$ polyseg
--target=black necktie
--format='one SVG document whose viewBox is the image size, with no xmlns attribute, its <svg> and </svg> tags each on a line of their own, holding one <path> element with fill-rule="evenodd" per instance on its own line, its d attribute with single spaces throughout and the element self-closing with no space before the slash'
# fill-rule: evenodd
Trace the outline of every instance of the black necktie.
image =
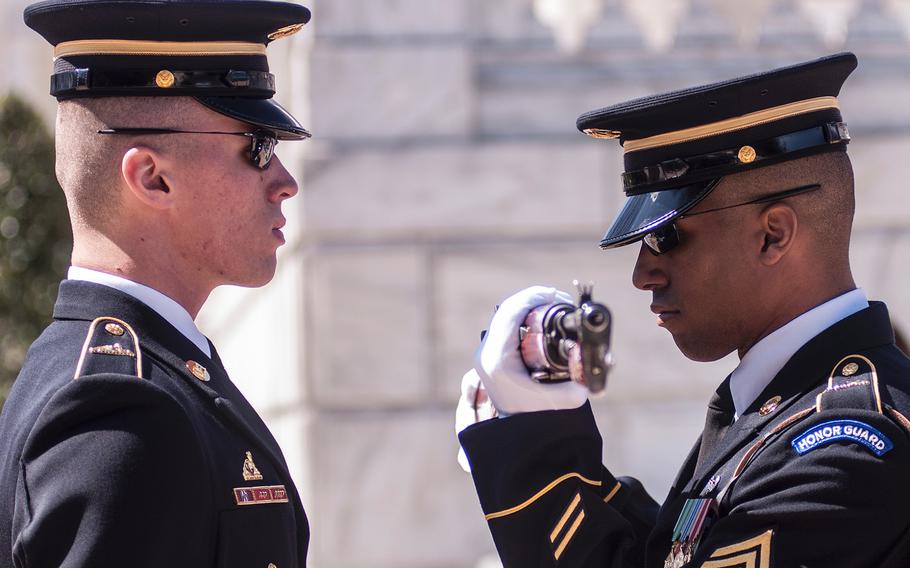
<svg viewBox="0 0 910 568">
<path fill-rule="evenodd" d="M 735 410 L 729 385 L 730 375 L 720 385 L 710 401 L 707 411 L 706 418 L 696 465 L 696 472 L 700 468 L 704 460 L 708 458 L 718 446 L 727 431 L 734 420 Z"/>
</svg>

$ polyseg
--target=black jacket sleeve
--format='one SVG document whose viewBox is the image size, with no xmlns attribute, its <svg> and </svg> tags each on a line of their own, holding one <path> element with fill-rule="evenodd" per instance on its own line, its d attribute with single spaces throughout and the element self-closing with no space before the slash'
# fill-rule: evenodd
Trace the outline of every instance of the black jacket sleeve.
<svg viewBox="0 0 910 568">
<path fill-rule="evenodd" d="M 79 378 L 61 389 L 49 401 L 29 435 L 20 461 L 12 528 L 13 557 L 15 565 L 20 568 L 146 566 L 200 566 L 203 562 L 197 551 L 212 549 L 211 519 L 196 518 L 209 508 L 202 501 L 209 498 L 205 487 L 208 473 L 191 424 L 175 399 L 149 381 L 123 375 L 101 374 Z"/>
<path fill-rule="evenodd" d="M 655 521 L 659 506 L 634 479 L 617 479 L 601 465 L 602 443 L 589 403 L 575 410 L 536 412 L 481 422 L 461 432 L 460 440 L 470 462 L 477 492 L 502 562 L 506 568 L 526 568 L 534 566 L 611 567 L 640 567 L 643 563 L 645 543 Z"/>
</svg>

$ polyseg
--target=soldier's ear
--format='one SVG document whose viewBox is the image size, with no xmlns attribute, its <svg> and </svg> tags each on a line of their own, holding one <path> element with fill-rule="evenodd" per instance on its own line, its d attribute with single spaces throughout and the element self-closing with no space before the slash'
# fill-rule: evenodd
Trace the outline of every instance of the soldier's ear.
<svg viewBox="0 0 910 568">
<path fill-rule="evenodd" d="M 799 229 L 798 215 L 794 209 L 785 203 L 775 203 L 766 207 L 760 214 L 760 225 L 763 236 L 763 241 L 760 253 L 760 261 L 767 266 L 776 265 L 792 249 Z"/>
<path fill-rule="evenodd" d="M 174 202 L 174 197 L 168 182 L 168 175 L 166 170 L 164 157 L 152 148 L 141 146 L 134 146 L 125 152 L 121 162 L 121 173 L 123 180 L 131 195 L 144 204 L 155 209 L 166 209 L 172 206 Z"/>
</svg>

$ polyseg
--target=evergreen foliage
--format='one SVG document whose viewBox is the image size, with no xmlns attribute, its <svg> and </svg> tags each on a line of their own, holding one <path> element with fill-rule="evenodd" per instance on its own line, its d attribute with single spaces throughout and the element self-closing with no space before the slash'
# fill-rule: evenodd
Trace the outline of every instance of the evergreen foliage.
<svg viewBox="0 0 910 568">
<path fill-rule="evenodd" d="M 14 95 L 9 95 L 0 101 L 0 408 L 20 368 L 29 345 L 50 321 L 59 282 L 65 275 L 72 247 L 72 237 L 63 193 L 56 180 L 54 170 L 54 139 L 38 114 L 22 99 Z"/>
</svg>

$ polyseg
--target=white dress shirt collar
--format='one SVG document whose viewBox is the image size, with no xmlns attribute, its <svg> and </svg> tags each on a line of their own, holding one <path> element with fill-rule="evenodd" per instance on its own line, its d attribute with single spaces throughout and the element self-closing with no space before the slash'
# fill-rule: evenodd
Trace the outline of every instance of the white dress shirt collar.
<svg viewBox="0 0 910 568">
<path fill-rule="evenodd" d="M 869 306 L 864 290 L 857 288 L 824 303 L 799 316 L 759 341 L 748 351 L 732 374 L 730 381 L 730 387 L 737 417 L 741 416 L 795 353 L 810 340 L 826 329 L 845 318 Z"/>
<path fill-rule="evenodd" d="M 77 266 L 71 266 L 68 271 L 67 279 L 78 281 L 85 281 L 107 286 L 129 295 L 143 303 L 156 312 L 203 352 L 207 357 L 211 358 L 211 352 L 208 340 L 199 330 L 187 310 L 171 298 L 154 289 L 119 276 Z"/>
</svg>

